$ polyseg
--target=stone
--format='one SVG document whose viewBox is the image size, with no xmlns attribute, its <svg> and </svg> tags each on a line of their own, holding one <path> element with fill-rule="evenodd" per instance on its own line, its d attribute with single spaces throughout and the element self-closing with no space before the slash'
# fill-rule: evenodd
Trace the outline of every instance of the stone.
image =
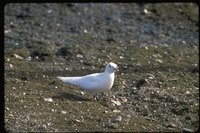
<svg viewBox="0 0 200 133">
<path fill-rule="evenodd" d="M 61 113 L 66 114 L 66 111 L 61 111 Z"/>
<path fill-rule="evenodd" d="M 111 102 L 118 106 L 122 105 L 121 104 L 121 102 L 117 101 L 116 101 L 113 99 L 111 99 Z"/>
<path fill-rule="evenodd" d="M 118 116 L 116 119 L 116 122 L 120 122 L 122 120 L 122 116 Z"/>
<path fill-rule="evenodd" d="M 24 59 L 24 58 L 16 54 L 14 54 L 15 58 L 22 60 Z"/>
<path fill-rule="evenodd" d="M 49 102 L 53 102 L 53 99 L 51 98 L 44 98 L 45 101 Z"/>
<path fill-rule="evenodd" d="M 120 113 L 122 111 L 118 110 L 113 110 L 114 113 Z"/>
<path fill-rule="evenodd" d="M 127 99 L 125 97 L 121 97 L 121 99 L 123 102 L 127 102 Z"/>
<path fill-rule="evenodd" d="M 192 132 L 194 131 L 188 128 L 183 128 L 183 132 Z"/>
<path fill-rule="evenodd" d="M 119 126 L 117 123 L 112 123 L 108 126 L 111 128 L 117 129 Z"/>
</svg>

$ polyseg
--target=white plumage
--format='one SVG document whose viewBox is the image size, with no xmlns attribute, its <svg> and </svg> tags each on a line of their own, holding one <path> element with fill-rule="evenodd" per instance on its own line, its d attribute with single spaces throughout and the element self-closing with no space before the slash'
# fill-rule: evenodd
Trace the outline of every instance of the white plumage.
<svg viewBox="0 0 200 133">
<path fill-rule="evenodd" d="M 117 65 L 114 63 L 111 62 L 107 64 L 106 67 L 105 71 L 101 73 L 97 73 L 91 74 L 85 76 L 75 77 L 56 77 L 59 79 L 63 81 L 64 82 L 70 83 L 74 85 L 78 86 L 83 89 L 89 92 L 94 96 L 98 93 L 106 91 L 111 89 L 113 85 L 114 81 L 115 74 L 114 76 L 115 69 L 116 71 L 117 69 Z"/>
</svg>

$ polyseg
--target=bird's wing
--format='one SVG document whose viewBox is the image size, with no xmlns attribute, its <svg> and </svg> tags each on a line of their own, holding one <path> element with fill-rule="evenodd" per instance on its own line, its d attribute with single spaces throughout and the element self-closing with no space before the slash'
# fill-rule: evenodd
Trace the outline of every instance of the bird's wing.
<svg viewBox="0 0 200 133">
<path fill-rule="evenodd" d="M 78 86 L 84 89 L 89 90 L 87 89 L 93 88 L 98 85 L 101 79 L 98 75 L 100 74 L 98 73 L 94 73 L 96 74 L 92 74 L 84 76 L 77 80 L 77 82 Z"/>
<path fill-rule="evenodd" d="M 91 85 L 89 86 L 93 85 L 99 81 L 99 79 L 97 75 L 99 75 L 99 73 L 96 73 L 92 74 L 80 77 L 56 77 L 59 79 L 63 81 L 64 82 L 70 83 L 78 86 L 84 89 L 86 88 L 84 87 Z"/>
</svg>

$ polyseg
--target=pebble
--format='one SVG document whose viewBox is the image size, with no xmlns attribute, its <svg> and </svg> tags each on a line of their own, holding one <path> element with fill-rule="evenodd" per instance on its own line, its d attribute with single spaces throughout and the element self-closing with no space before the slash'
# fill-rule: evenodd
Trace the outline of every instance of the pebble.
<svg viewBox="0 0 200 133">
<path fill-rule="evenodd" d="M 84 92 L 82 91 L 79 93 L 82 95 L 84 95 Z"/>
<path fill-rule="evenodd" d="M 66 114 L 66 111 L 61 111 L 61 113 Z"/>
<path fill-rule="evenodd" d="M 23 60 L 24 58 L 16 54 L 14 54 L 15 58 Z"/>
<path fill-rule="evenodd" d="M 149 79 L 153 79 L 153 77 L 148 77 Z"/>
<path fill-rule="evenodd" d="M 25 60 L 30 61 L 31 59 L 30 55 L 29 57 L 25 58 Z"/>
<path fill-rule="evenodd" d="M 81 121 L 77 119 L 74 120 L 79 123 L 81 122 Z"/>
<path fill-rule="evenodd" d="M 186 132 L 192 132 L 194 131 L 188 128 L 183 128 L 183 131 Z"/>
<path fill-rule="evenodd" d="M 121 59 L 125 58 L 123 56 L 119 56 L 120 60 Z"/>
<path fill-rule="evenodd" d="M 131 115 L 127 115 L 127 118 L 131 118 Z"/>
<path fill-rule="evenodd" d="M 113 110 L 114 113 L 120 113 L 122 111 L 118 110 Z"/>
<path fill-rule="evenodd" d="M 79 58 L 83 58 L 83 55 L 79 54 L 77 54 L 76 57 Z"/>
<path fill-rule="evenodd" d="M 44 98 L 45 101 L 49 102 L 53 102 L 53 99 L 51 98 Z"/>
<path fill-rule="evenodd" d="M 120 126 L 116 123 L 112 123 L 108 126 L 115 129 L 116 129 Z"/>
<path fill-rule="evenodd" d="M 13 114 L 8 114 L 8 116 L 13 117 Z"/>
<path fill-rule="evenodd" d="M 123 102 L 127 102 L 127 99 L 125 97 L 121 97 L 121 99 Z"/>
<path fill-rule="evenodd" d="M 15 90 L 16 88 L 17 87 L 13 87 L 11 88 Z"/>
<path fill-rule="evenodd" d="M 41 128 L 42 129 L 46 129 L 47 128 L 46 125 L 41 125 L 40 129 Z"/>
<path fill-rule="evenodd" d="M 188 91 L 186 91 L 186 94 L 190 94 L 190 92 Z"/>
<path fill-rule="evenodd" d="M 164 62 L 162 60 L 156 59 L 155 61 L 162 64 Z"/>
<path fill-rule="evenodd" d="M 9 64 L 11 69 L 13 69 L 13 65 L 11 64 Z"/>
<path fill-rule="evenodd" d="M 136 90 L 137 88 L 136 87 L 132 87 L 132 89 Z"/>
<path fill-rule="evenodd" d="M 146 14 L 149 12 L 147 11 L 149 10 L 145 9 L 142 11 Z"/>
<path fill-rule="evenodd" d="M 7 106 L 5 109 L 9 111 L 10 110 Z"/>
<path fill-rule="evenodd" d="M 122 105 L 121 104 L 121 102 L 117 101 L 115 101 L 111 99 L 111 102 L 118 106 Z"/>
<path fill-rule="evenodd" d="M 118 116 L 116 119 L 116 122 L 120 122 L 122 120 L 122 116 Z"/>
<path fill-rule="evenodd" d="M 166 125 L 166 127 L 173 128 L 177 127 L 176 126 L 174 123 L 170 122 L 170 123 Z"/>
</svg>

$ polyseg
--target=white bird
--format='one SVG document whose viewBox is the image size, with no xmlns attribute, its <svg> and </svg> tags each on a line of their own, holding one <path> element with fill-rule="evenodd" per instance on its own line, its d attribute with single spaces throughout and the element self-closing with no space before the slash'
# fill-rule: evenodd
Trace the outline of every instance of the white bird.
<svg viewBox="0 0 200 133">
<path fill-rule="evenodd" d="M 63 81 L 64 82 L 70 83 L 74 85 L 78 86 L 84 90 L 90 92 L 94 97 L 96 101 L 96 93 L 99 93 L 104 92 L 111 89 L 113 85 L 114 81 L 114 76 L 115 78 L 114 72 L 119 69 L 117 69 L 117 65 L 115 63 L 111 62 L 107 64 L 106 67 L 105 71 L 101 73 L 97 73 L 91 74 L 85 76 L 73 77 L 56 77 L 59 79 Z"/>
</svg>

